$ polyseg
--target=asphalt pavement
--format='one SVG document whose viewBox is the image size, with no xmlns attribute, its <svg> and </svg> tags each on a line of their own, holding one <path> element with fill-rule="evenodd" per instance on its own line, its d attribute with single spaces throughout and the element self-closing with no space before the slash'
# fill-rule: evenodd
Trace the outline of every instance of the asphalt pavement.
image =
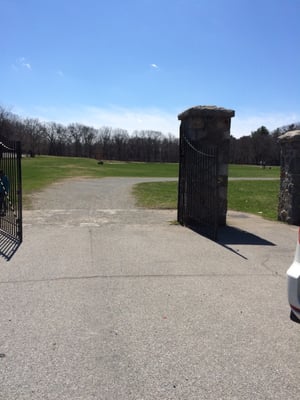
<svg viewBox="0 0 300 400">
<path fill-rule="evenodd" d="M 214 242 L 189 229 L 176 224 L 176 212 L 172 210 L 146 210 L 136 207 L 130 190 L 133 184 L 147 179 L 125 178 L 106 178 L 98 180 L 91 179 L 71 180 L 55 184 L 34 196 L 32 210 L 24 210 L 24 241 L 9 262 L 0 258 L 0 399 L 7 400 L 92 400 L 151 400 L 280 399 L 299 399 L 299 342 L 300 326 L 290 321 L 286 290 L 286 271 L 293 259 L 297 236 L 297 227 L 265 220 L 258 216 L 228 211 L 227 227 L 220 229 L 218 242 Z"/>
</svg>

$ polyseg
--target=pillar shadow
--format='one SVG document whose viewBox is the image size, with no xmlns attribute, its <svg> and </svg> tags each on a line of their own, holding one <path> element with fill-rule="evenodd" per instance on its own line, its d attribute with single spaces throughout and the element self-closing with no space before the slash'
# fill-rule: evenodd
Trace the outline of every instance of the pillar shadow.
<svg viewBox="0 0 300 400">
<path fill-rule="evenodd" d="M 217 242 L 224 245 L 232 244 L 249 245 L 274 246 L 275 244 L 261 237 L 243 230 L 233 227 L 229 226 L 219 227 L 218 233 L 218 237 Z"/>
<path fill-rule="evenodd" d="M 21 242 L 17 239 L 10 236 L 6 234 L 2 231 L 0 229 L 0 256 L 2 257 L 7 261 L 11 260 L 11 259 L 14 255 L 20 246 Z"/>
<path fill-rule="evenodd" d="M 238 251 L 229 246 L 232 245 L 250 245 L 261 246 L 275 246 L 277 245 L 261 237 L 246 231 L 233 227 L 229 226 L 219 227 L 218 234 L 218 238 L 217 242 L 228 250 L 241 257 L 242 258 L 247 260 L 248 258 L 239 253 Z"/>
<path fill-rule="evenodd" d="M 224 247 L 228 250 L 234 253 L 244 259 L 248 259 L 230 246 L 231 245 L 244 245 L 267 246 L 275 246 L 277 245 L 261 237 L 246 231 L 231 226 L 227 226 L 219 227 L 218 229 L 217 238 L 211 236 L 211 231 L 202 227 L 188 226 L 189 229 L 200 235 L 212 240 L 218 244 Z"/>
</svg>

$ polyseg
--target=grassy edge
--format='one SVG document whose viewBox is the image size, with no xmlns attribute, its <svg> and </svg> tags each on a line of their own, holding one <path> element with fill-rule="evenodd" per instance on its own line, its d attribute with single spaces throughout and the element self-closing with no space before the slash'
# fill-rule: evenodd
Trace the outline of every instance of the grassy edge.
<svg viewBox="0 0 300 400">
<path fill-rule="evenodd" d="M 163 177 L 167 180 L 171 177 L 177 177 L 178 169 L 178 164 L 148 163 L 130 163 L 106 162 L 99 166 L 96 160 L 70 157 L 51 157 L 41 156 L 34 159 L 28 159 L 22 160 L 24 185 L 23 190 L 23 203 L 26 208 L 31 208 L 32 194 L 41 190 L 56 182 L 68 179 L 86 178 L 121 177 L 131 177 L 135 176 L 146 177 Z M 229 182 L 228 191 L 228 208 L 236 211 L 247 212 L 272 219 L 277 219 L 278 192 L 274 191 L 274 183 L 272 191 L 261 188 L 255 201 L 256 205 L 252 205 L 254 189 L 262 184 L 257 181 L 250 183 L 246 179 L 252 177 L 272 178 L 279 175 L 279 167 L 264 170 L 256 166 L 229 165 L 229 177 L 242 178 L 238 184 Z M 133 190 L 138 204 L 144 208 L 177 209 L 177 182 L 156 182 L 138 184 Z M 271 203 L 271 215 L 265 206 L 270 209 Z M 263 191 L 267 196 L 260 196 Z M 267 186 L 267 182 L 262 185 Z"/>
<path fill-rule="evenodd" d="M 256 215 L 273 221 L 277 221 L 277 213 L 279 190 L 279 180 L 263 181 L 265 180 L 248 180 L 245 179 L 241 180 L 230 181 L 228 185 L 228 210 L 243 212 Z M 136 199 L 137 205 L 141 207 L 155 209 L 177 209 L 177 182 L 148 182 L 134 185 L 133 190 L 133 194 Z M 256 189 L 259 185 L 259 190 Z"/>
</svg>

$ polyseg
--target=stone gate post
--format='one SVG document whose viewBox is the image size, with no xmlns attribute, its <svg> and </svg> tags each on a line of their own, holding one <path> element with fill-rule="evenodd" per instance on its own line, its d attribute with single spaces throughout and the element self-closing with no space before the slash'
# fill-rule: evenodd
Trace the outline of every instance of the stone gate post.
<svg viewBox="0 0 300 400">
<path fill-rule="evenodd" d="M 278 211 L 278 220 L 295 225 L 300 225 L 300 130 L 292 130 L 294 131 L 289 131 L 278 137 L 281 149 L 281 164 L 280 187 Z"/>
<path fill-rule="evenodd" d="M 226 225 L 227 203 L 228 170 L 230 133 L 231 119 L 235 114 L 234 110 L 227 109 L 214 106 L 197 106 L 189 109 L 178 115 L 178 119 L 181 120 L 180 131 L 180 146 L 183 147 L 184 141 L 196 149 L 213 147 L 217 148 L 216 170 L 217 176 L 217 197 L 218 195 L 217 226 Z M 184 179 L 182 172 L 179 177 L 179 191 L 188 191 L 187 182 L 181 184 L 180 180 Z M 203 205 L 198 212 L 206 213 L 204 205 L 207 200 L 201 199 Z M 180 213 L 179 207 L 184 207 L 179 201 L 178 208 L 179 216 L 179 221 L 184 219 Z M 197 188 L 194 188 L 197 183 L 197 178 L 192 183 L 194 186 L 192 190 L 197 192 Z M 203 172 L 200 167 L 196 173 L 201 175 Z M 186 201 L 183 196 L 180 197 L 184 199 L 181 203 Z M 180 164 L 182 161 L 182 150 L 181 153 L 181 159 Z M 208 188 L 203 188 L 204 192 Z"/>
</svg>

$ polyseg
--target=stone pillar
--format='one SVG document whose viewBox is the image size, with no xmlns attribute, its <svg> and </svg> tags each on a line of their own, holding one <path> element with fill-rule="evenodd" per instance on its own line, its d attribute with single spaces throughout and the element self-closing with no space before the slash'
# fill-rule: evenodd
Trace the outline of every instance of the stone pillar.
<svg viewBox="0 0 300 400">
<path fill-rule="evenodd" d="M 300 225 L 300 130 L 286 132 L 286 133 L 278 137 L 281 149 L 281 164 L 280 187 L 278 214 L 278 220 L 295 225 Z"/>
<path fill-rule="evenodd" d="M 230 134 L 231 118 L 236 114 L 233 110 L 212 106 L 197 106 L 189 109 L 180 114 L 178 118 L 181 122 L 180 130 L 181 144 L 183 136 L 187 140 L 196 148 L 215 146 L 218 150 L 217 168 L 218 186 L 218 225 L 226 225 L 227 203 L 228 170 L 229 156 L 229 148 Z"/>
</svg>

